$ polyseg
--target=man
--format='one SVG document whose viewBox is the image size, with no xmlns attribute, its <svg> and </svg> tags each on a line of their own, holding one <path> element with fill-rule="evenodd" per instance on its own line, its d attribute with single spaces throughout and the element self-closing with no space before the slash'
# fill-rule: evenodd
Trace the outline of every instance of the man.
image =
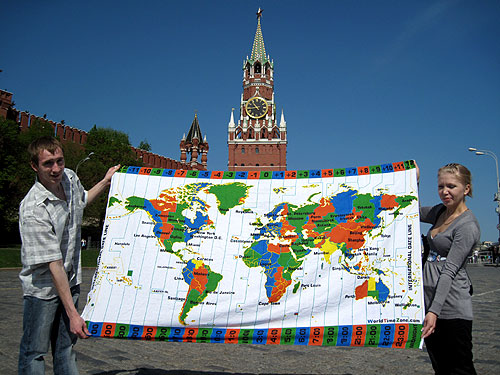
<svg viewBox="0 0 500 375">
<path fill-rule="evenodd" d="M 19 213 L 19 225 L 22 242 L 21 255 L 23 266 L 19 276 L 22 282 L 24 298 L 23 331 L 19 356 L 19 374 L 43 374 L 45 366 L 44 357 L 48 352 L 50 343 L 52 347 L 54 374 L 78 374 L 73 347 L 78 337 L 85 338 L 89 335 L 85 322 L 77 312 L 77 304 L 80 291 L 81 275 L 80 247 L 81 243 L 81 224 L 84 207 L 91 202 L 110 185 L 112 175 L 119 169 L 120 165 L 110 168 L 103 179 L 87 192 L 73 171 L 66 169 L 61 143 L 53 137 L 41 137 L 30 144 L 28 148 L 31 158 L 31 165 L 37 176 L 35 183 L 21 203 Z"/>
</svg>

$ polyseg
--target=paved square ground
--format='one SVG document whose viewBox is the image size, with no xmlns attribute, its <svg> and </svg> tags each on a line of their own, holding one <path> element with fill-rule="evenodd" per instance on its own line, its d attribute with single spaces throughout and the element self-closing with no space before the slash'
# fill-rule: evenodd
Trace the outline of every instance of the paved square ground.
<svg viewBox="0 0 500 375">
<path fill-rule="evenodd" d="M 133 375 L 183 374 L 188 375 L 257 374 L 351 374 L 355 375 L 374 374 L 433 374 L 426 350 L 405 349 L 318 347 L 182 343 L 131 341 L 92 338 L 85 340 L 79 340 L 76 346 L 78 354 L 78 364 L 81 374 Z M 475 318 L 473 328 L 474 359 L 477 372 L 481 375 L 500 375 L 500 268 L 472 264 L 468 270 L 474 285 L 473 303 Z M 22 328 L 22 289 L 17 275 L 20 270 L 0 270 L 0 297 L 1 311 L 0 330 L 4 338 L 0 341 L 0 374 L 17 374 L 17 359 Z M 94 270 L 85 269 L 81 296 L 86 298 Z M 51 358 L 47 358 L 47 373 L 51 373 Z M 81 306 L 86 301 L 82 297 Z"/>
</svg>

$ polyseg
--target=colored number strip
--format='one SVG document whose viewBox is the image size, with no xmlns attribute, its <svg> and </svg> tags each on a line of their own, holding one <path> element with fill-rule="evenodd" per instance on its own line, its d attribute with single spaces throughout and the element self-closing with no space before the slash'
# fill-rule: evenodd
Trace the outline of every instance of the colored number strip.
<svg viewBox="0 0 500 375">
<path fill-rule="evenodd" d="M 300 179 L 313 178 L 346 177 L 385 173 L 403 171 L 415 168 L 415 162 L 412 160 L 402 162 L 385 164 L 379 165 L 333 169 L 313 170 L 272 171 L 255 171 L 245 172 L 223 171 L 209 171 L 183 170 L 165 169 L 145 167 L 124 166 L 120 169 L 120 173 L 156 176 L 190 178 L 217 179 Z"/>
<path fill-rule="evenodd" d="M 252 329 L 220 328 L 179 328 L 144 326 L 110 323 L 87 322 L 87 326 L 92 336 L 101 337 L 161 341 L 248 344 L 293 345 L 344 346 L 403 348 L 418 348 L 421 340 L 421 324 L 377 324 L 346 326 L 296 328 Z"/>
</svg>

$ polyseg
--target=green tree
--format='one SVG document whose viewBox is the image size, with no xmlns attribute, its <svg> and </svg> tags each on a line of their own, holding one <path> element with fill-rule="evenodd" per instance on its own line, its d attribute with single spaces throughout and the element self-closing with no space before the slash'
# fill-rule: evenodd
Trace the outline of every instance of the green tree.
<svg viewBox="0 0 500 375">
<path fill-rule="evenodd" d="M 84 146 L 72 142 L 68 142 L 63 144 L 63 148 L 65 161 L 65 165 L 66 167 L 75 171 L 79 163 L 86 159 L 88 154 Z"/>
<path fill-rule="evenodd" d="M 149 142 L 146 139 L 142 141 L 139 144 L 138 148 L 142 150 L 150 152 L 152 149 L 152 148 Z"/>
<path fill-rule="evenodd" d="M 21 164 L 19 156 L 22 154 L 22 148 L 19 144 L 19 126 L 14 122 L 0 118 L 0 227 L 4 233 L 2 237 L 2 242 L 8 243 L 13 242 L 12 238 L 14 235 L 14 227 L 17 216 L 17 210 L 19 203 L 22 198 L 18 187 L 19 175 L 19 168 Z"/>
<path fill-rule="evenodd" d="M 79 166 L 78 174 L 85 188 L 89 189 L 102 179 L 110 167 L 118 164 L 130 166 L 142 166 L 142 162 L 138 159 L 132 150 L 130 142 L 127 134 L 113 129 L 99 127 L 95 126 L 89 131 L 85 148 L 85 154 L 93 153 L 90 158 Z M 105 217 L 107 198 L 107 191 L 98 197 L 96 201 L 85 209 L 84 219 L 85 221 L 101 228 Z"/>
<path fill-rule="evenodd" d="M 19 133 L 19 141 L 26 151 L 29 144 L 34 140 L 42 136 L 55 136 L 55 131 L 52 125 L 40 118 L 38 118 L 31 122 L 30 127 L 25 131 Z M 29 159 L 28 153 L 26 152 L 25 156 Z"/>
<path fill-rule="evenodd" d="M 35 179 L 35 173 L 30 166 L 30 158 L 27 151 L 27 147 L 31 141 L 40 136 L 45 135 L 54 135 L 54 130 L 51 125 L 41 120 L 35 120 L 27 131 L 21 132 L 18 124 L 13 121 L 0 118 L 0 227 L 4 234 L 1 240 L 4 243 L 10 243 L 18 241 L 18 227 L 17 225 L 19 204 L 33 184 Z"/>
</svg>

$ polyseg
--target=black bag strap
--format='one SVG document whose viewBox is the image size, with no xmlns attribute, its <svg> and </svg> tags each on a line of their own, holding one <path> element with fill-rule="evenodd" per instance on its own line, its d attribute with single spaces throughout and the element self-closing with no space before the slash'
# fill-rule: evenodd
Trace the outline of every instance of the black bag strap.
<svg viewBox="0 0 500 375">
<path fill-rule="evenodd" d="M 427 237 L 426 235 L 422 234 L 421 237 L 423 247 L 422 258 L 422 266 L 424 265 L 427 260 L 430 250 L 430 246 L 428 242 Z"/>
<path fill-rule="evenodd" d="M 422 266 L 424 265 L 427 260 L 430 250 L 430 246 L 426 235 L 422 234 L 421 236 L 423 248 L 422 259 Z M 437 221 L 437 220 L 441 214 L 445 211 L 446 207 L 443 205 L 439 207 L 439 208 L 434 221 L 431 226 L 434 226 Z"/>
</svg>

